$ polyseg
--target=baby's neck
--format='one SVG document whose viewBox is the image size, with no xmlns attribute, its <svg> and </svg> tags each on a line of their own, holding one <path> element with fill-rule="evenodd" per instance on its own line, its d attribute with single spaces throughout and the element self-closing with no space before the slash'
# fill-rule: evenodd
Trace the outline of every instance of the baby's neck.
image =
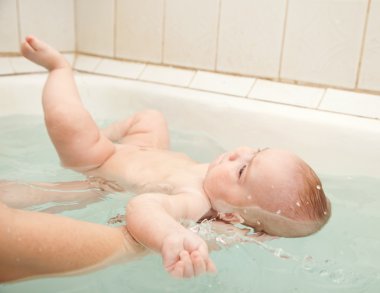
<svg viewBox="0 0 380 293">
<path fill-rule="evenodd" d="M 210 220 L 211 219 L 216 219 L 218 215 L 218 212 L 213 209 L 210 209 L 207 213 L 203 215 L 201 219 L 199 221 L 205 220 L 206 219 Z"/>
</svg>

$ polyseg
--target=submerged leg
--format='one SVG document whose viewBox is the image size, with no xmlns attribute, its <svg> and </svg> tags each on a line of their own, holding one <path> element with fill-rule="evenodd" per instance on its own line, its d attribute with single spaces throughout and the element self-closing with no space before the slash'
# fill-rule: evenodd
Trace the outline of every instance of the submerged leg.
<svg viewBox="0 0 380 293">
<path fill-rule="evenodd" d="M 48 45 L 34 37 L 28 36 L 22 46 L 22 54 L 28 59 L 44 67 L 49 70 L 48 78 L 44 87 L 42 99 L 46 125 L 51 139 L 59 155 L 63 165 L 79 171 L 86 171 L 97 167 L 104 163 L 114 152 L 115 148 L 111 141 L 104 135 L 99 130 L 91 115 L 87 112 L 82 103 L 75 83 L 73 74 L 70 66 L 60 53 Z"/>
</svg>

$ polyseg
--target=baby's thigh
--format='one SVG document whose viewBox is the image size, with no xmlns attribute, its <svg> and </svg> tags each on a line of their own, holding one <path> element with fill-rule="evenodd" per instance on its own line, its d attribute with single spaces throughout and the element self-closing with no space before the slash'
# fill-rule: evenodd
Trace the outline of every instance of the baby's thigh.
<svg viewBox="0 0 380 293">
<path fill-rule="evenodd" d="M 154 110 L 146 110 L 136 114 L 133 120 L 133 122 L 125 137 L 120 141 L 123 144 L 133 144 L 141 146 L 162 149 L 169 149 L 169 135 L 167 123 L 162 113 L 158 111 Z"/>
</svg>

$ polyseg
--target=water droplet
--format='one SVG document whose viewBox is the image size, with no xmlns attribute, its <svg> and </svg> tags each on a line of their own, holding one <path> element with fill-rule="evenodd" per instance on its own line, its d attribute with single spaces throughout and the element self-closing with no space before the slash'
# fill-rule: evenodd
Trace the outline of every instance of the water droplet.
<svg viewBox="0 0 380 293">
<path fill-rule="evenodd" d="M 283 249 L 281 248 L 276 248 L 274 252 L 274 255 L 277 257 L 281 257 L 283 253 Z"/>
<path fill-rule="evenodd" d="M 296 204 L 299 208 L 301 205 L 299 201 L 297 201 Z"/>
<path fill-rule="evenodd" d="M 276 214 L 280 215 L 278 214 L 281 214 L 281 210 L 277 210 L 276 213 Z"/>
<path fill-rule="evenodd" d="M 325 214 L 323 215 L 327 215 L 327 211 L 322 212 Z"/>
<path fill-rule="evenodd" d="M 256 220 L 257 225 L 261 225 L 261 222 L 258 220 Z"/>
<path fill-rule="evenodd" d="M 318 185 L 315 187 L 319 190 L 322 188 L 320 187 L 322 186 Z"/>
<path fill-rule="evenodd" d="M 327 270 L 321 270 L 319 274 L 321 277 L 325 277 L 329 275 Z"/>
<path fill-rule="evenodd" d="M 306 256 L 303 258 L 302 265 L 303 269 L 308 270 L 306 271 L 311 271 L 315 268 L 315 264 L 313 258 L 310 256 Z"/>
<path fill-rule="evenodd" d="M 221 237 L 216 237 L 216 242 L 217 242 L 223 245 L 223 246 L 227 244 L 223 238 Z"/>
</svg>

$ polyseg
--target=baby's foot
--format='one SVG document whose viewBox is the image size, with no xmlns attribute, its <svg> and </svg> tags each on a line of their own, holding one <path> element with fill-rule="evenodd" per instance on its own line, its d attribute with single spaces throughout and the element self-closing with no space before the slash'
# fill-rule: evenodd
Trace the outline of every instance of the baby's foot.
<svg viewBox="0 0 380 293">
<path fill-rule="evenodd" d="M 32 36 L 27 36 L 23 45 L 22 43 L 21 51 L 24 57 L 37 64 L 42 66 L 51 71 L 52 70 L 65 67 L 69 67 L 69 65 L 63 56 L 56 50 L 51 47 L 45 43 Z"/>
</svg>

